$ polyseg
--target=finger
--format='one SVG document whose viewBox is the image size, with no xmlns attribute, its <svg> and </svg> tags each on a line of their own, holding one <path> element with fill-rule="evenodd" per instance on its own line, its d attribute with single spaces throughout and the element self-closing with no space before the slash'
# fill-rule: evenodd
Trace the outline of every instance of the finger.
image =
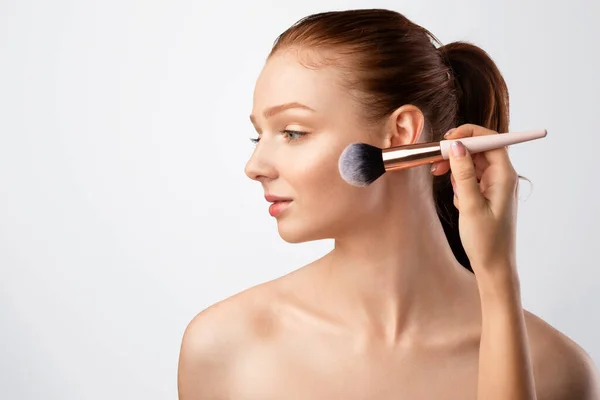
<svg viewBox="0 0 600 400">
<path fill-rule="evenodd" d="M 451 174 L 451 182 L 453 189 L 454 194 L 453 199 L 453 203 L 455 207 L 459 210 L 460 210 L 460 206 L 458 197 L 457 192 L 456 184 L 454 179 Z"/>
<path fill-rule="evenodd" d="M 497 132 L 478 125 L 470 124 L 466 124 L 460 126 L 450 133 L 446 139 L 454 139 L 460 137 L 467 137 L 500 134 Z M 487 151 L 484 153 L 487 161 L 491 164 L 496 164 L 501 165 L 505 169 L 509 170 L 508 166 L 512 167 L 506 146 L 501 148 Z"/>
<path fill-rule="evenodd" d="M 495 166 L 494 179 L 494 184 L 504 188 L 503 192 L 511 193 L 518 182 L 518 176 L 509 158 L 507 147 L 502 148 L 491 150 L 473 155 L 477 167 L 484 171 L 491 165 Z M 500 134 L 497 132 L 478 125 L 470 124 L 464 124 L 451 131 L 447 138 L 451 139 L 458 137 L 482 136 L 487 135 Z"/>
<path fill-rule="evenodd" d="M 463 125 L 456 128 L 451 129 L 444 135 L 444 139 L 453 139 L 455 140 L 459 138 L 473 136 L 474 132 L 478 133 L 491 134 L 495 132 L 491 131 L 488 132 L 464 128 L 469 125 Z M 440 161 L 432 164 L 431 169 L 432 175 L 438 176 L 446 174 L 450 169 L 450 165 L 448 161 Z"/>
<path fill-rule="evenodd" d="M 482 155 L 480 154 L 473 155 L 473 160 L 475 165 L 476 175 L 479 181 L 485 171 L 489 166 L 489 162 L 483 157 L 476 157 Z M 432 164 L 431 169 L 431 173 L 435 176 L 440 176 L 446 174 L 450 169 L 450 165 L 449 161 L 440 161 Z"/>
<path fill-rule="evenodd" d="M 472 156 L 475 167 L 478 180 L 480 179 L 484 172 L 490 165 L 484 154 L 480 153 Z M 450 162 L 445 160 L 441 161 L 432 163 L 431 169 L 431 173 L 435 176 L 440 176 L 446 174 L 450 169 Z"/>
<path fill-rule="evenodd" d="M 485 205 L 485 199 L 481 193 L 472 158 L 465 146 L 459 141 L 452 143 L 449 159 L 452 173 L 451 180 L 454 184 L 456 196 L 460 199 L 461 211 L 474 211 L 482 209 Z"/>
<path fill-rule="evenodd" d="M 456 185 L 456 180 L 455 180 L 453 175 L 451 173 L 450 175 L 450 179 L 454 194 L 455 198 L 458 199 L 458 197 Z M 479 178 L 476 180 L 478 180 L 480 188 L 480 192 L 484 193 L 483 192 L 483 190 L 481 187 L 481 182 L 479 182 Z"/>
<path fill-rule="evenodd" d="M 484 154 L 476 154 L 472 156 L 475 167 L 476 175 L 478 180 L 480 180 L 487 169 L 490 165 L 486 158 Z"/>
<path fill-rule="evenodd" d="M 450 174 L 450 182 L 453 189 L 454 196 L 453 197 L 453 203 L 456 208 L 459 209 L 459 203 L 456 186 L 456 182 L 454 177 L 453 174 Z M 486 191 L 484 190 L 488 187 L 482 187 L 482 184 L 486 182 L 480 182 L 483 174 L 484 170 L 479 169 L 476 167 L 475 169 L 477 182 L 478 181 L 480 184 L 480 191 L 482 194 Z M 448 164 L 448 169 L 449 167 L 449 162 Z"/>
<path fill-rule="evenodd" d="M 480 186 L 480 188 L 481 192 L 486 199 L 489 199 L 494 196 L 488 191 L 488 190 L 493 187 L 493 184 L 487 179 L 481 179 Z"/>
<path fill-rule="evenodd" d="M 444 139 L 456 139 L 465 137 L 480 136 L 495 134 L 497 134 L 497 132 L 483 127 L 478 125 L 470 124 L 463 124 L 449 131 L 445 134 Z"/>
<path fill-rule="evenodd" d="M 434 162 L 431 167 L 431 171 L 433 175 L 438 176 L 446 174 L 450 169 L 450 165 L 449 162 L 444 160 L 445 161 Z"/>
</svg>

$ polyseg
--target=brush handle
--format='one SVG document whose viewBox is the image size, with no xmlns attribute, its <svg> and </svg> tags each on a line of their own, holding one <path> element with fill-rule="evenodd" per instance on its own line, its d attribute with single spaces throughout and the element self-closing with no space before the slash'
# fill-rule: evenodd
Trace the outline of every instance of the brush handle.
<svg viewBox="0 0 600 400">
<path fill-rule="evenodd" d="M 443 159 L 446 160 L 449 158 L 449 153 L 452 142 L 459 141 L 468 149 L 471 154 L 477 153 L 500 148 L 514 144 L 525 142 L 545 137 L 548 132 L 544 129 L 539 130 L 520 132 L 513 132 L 480 136 L 444 140 L 440 141 L 440 146 Z"/>
</svg>

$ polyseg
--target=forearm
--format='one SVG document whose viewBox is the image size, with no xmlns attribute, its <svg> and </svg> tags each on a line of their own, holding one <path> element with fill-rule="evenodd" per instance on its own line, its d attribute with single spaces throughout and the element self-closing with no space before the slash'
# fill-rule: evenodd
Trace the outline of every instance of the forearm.
<svg viewBox="0 0 600 400">
<path fill-rule="evenodd" d="M 501 277 L 478 277 L 482 311 L 482 328 L 479 359 L 478 399 L 493 400 L 536 400 L 532 366 L 530 358 L 524 315 L 521 303 L 519 282 L 516 273 Z M 508 266 L 501 266 L 504 271 L 511 270 Z M 496 271 L 501 269 L 492 268 Z"/>
</svg>

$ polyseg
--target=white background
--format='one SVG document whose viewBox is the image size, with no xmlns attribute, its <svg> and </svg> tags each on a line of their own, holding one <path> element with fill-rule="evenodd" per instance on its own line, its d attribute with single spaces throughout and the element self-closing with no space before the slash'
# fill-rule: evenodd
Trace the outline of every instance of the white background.
<svg viewBox="0 0 600 400">
<path fill-rule="evenodd" d="M 600 363 L 600 266 L 597 261 L 600 219 L 598 97 L 600 90 L 598 47 L 600 7 L 599 1 L 550 2 L 546 1 L 269 1 L 238 2 L 103 0 L 51 1 L 1 0 L 0 13 L 0 399 L 176 399 L 176 373 L 180 341 L 187 323 L 203 308 L 255 284 L 278 277 L 322 255 L 332 246 L 329 241 L 289 246 L 279 238 L 259 185 L 245 177 L 243 167 L 253 148 L 248 138 L 255 135 L 249 121 L 254 82 L 276 36 L 298 19 L 310 13 L 337 9 L 379 7 L 396 9 L 433 32 L 445 43 L 466 38 L 491 53 L 507 80 L 511 96 L 512 130 L 548 128 L 548 138 L 511 149 L 516 170 L 534 183 L 532 193 L 524 184 L 519 223 L 519 265 L 525 306 L 579 343 Z"/>
</svg>

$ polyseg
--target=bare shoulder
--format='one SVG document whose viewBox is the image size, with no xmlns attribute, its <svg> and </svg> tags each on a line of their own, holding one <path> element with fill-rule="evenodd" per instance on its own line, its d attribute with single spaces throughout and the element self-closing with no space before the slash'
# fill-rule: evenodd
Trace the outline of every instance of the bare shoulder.
<svg viewBox="0 0 600 400">
<path fill-rule="evenodd" d="M 583 348 L 567 336 L 534 314 L 526 311 L 525 316 L 531 351 L 537 390 L 539 400 L 565 400 L 569 399 L 590 400 L 600 400 L 600 388 L 598 372 L 592 359 Z"/>
<path fill-rule="evenodd" d="M 179 357 L 178 376 L 179 400 L 195 399 L 200 396 L 208 398 L 227 397 L 226 388 L 230 386 L 228 381 L 231 375 L 231 369 L 237 357 L 251 346 L 258 341 L 265 340 L 273 333 L 275 321 L 273 307 L 277 293 L 275 281 L 255 286 L 210 306 L 197 314 L 187 326 L 183 335 Z"/>
</svg>

